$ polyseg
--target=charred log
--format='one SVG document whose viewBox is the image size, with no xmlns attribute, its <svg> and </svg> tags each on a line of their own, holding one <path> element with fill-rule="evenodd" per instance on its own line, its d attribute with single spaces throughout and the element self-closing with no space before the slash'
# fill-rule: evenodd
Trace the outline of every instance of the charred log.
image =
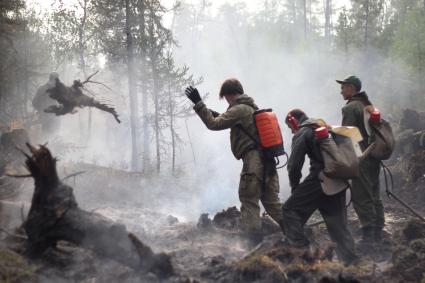
<svg viewBox="0 0 425 283">
<path fill-rule="evenodd" d="M 98 109 L 109 113 L 113 115 L 116 121 L 119 123 L 121 122 L 118 117 L 118 113 L 116 112 L 115 108 L 106 104 L 102 103 L 87 95 L 82 92 L 83 84 L 78 80 L 74 81 L 73 85 L 70 87 L 65 86 L 57 77 L 55 87 L 48 90 L 51 98 L 56 100 L 60 105 L 52 105 L 43 111 L 49 113 L 53 113 L 57 115 L 63 115 L 75 112 L 75 108 L 78 107 L 82 108 L 85 107 L 93 107 Z"/>
<path fill-rule="evenodd" d="M 58 241 L 67 241 L 92 250 L 99 256 L 111 258 L 138 271 L 154 273 L 161 277 L 173 275 L 173 268 L 168 255 L 162 254 L 156 254 L 133 234 L 129 234 L 124 225 L 115 223 L 98 214 L 85 211 L 79 208 L 71 187 L 61 182 L 56 171 L 56 160 L 45 146 L 36 148 L 27 143 L 31 156 L 27 155 L 26 165 L 35 181 L 35 188 L 27 220 L 24 225 L 28 238 L 26 254 L 31 257 L 40 257 L 50 247 L 55 247 Z"/>
</svg>

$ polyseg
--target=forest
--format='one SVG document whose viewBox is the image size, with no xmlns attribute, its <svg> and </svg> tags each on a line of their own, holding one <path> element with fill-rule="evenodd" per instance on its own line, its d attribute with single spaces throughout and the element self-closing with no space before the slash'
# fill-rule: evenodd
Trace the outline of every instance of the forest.
<svg viewBox="0 0 425 283">
<path fill-rule="evenodd" d="M 423 203 L 425 196 L 425 0 L 258 0 L 252 1 L 167 0 L 0 0 L 0 282 L 203 282 L 425 282 L 425 224 Z M 305 234 L 314 241 L 310 250 L 305 251 L 281 245 L 282 229 L 261 207 L 264 240 L 253 249 L 243 234 L 243 215 L 238 190 L 243 161 L 234 159 L 229 144 L 229 131 L 208 131 L 184 90 L 189 86 L 196 87 L 207 107 L 222 113 L 228 111 L 226 99 L 219 99 L 220 86 L 227 78 L 237 78 L 243 86 L 242 92 L 253 98 L 260 109 L 272 108 L 280 123 L 284 148 L 290 157 L 293 135 L 284 120 L 290 109 L 300 108 L 311 117 L 324 119 L 329 125 L 341 125 L 344 102 L 339 81 L 352 75 L 358 76 L 370 100 L 392 127 L 396 143 L 392 157 L 384 161 L 380 176 L 380 191 L 386 219 L 382 244 L 375 246 L 354 265 L 345 265 L 339 261 L 321 215 L 316 211 L 305 225 Z M 361 222 L 347 192 L 348 227 L 356 243 L 361 237 Z M 283 204 L 293 193 L 285 166 L 277 171 L 280 182 L 279 198 Z M 45 202 L 53 202 L 46 211 L 35 205 L 46 190 L 53 190 Z M 308 174 L 308 159 L 302 172 L 304 178 Z"/>
</svg>

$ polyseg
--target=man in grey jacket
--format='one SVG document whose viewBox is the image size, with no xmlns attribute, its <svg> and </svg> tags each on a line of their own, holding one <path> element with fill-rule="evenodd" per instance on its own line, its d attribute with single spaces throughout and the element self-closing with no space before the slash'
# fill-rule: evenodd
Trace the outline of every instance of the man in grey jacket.
<svg viewBox="0 0 425 283">
<path fill-rule="evenodd" d="M 294 109 L 288 113 L 285 121 L 294 134 L 292 141 L 291 153 L 289 158 L 287 167 L 291 190 L 291 195 L 283 205 L 283 227 L 288 243 L 297 247 L 308 247 L 309 241 L 304 234 L 303 227 L 314 211 L 319 210 L 325 222 L 328 231 L 331 238 L 337 245 L 336 251 L 339 258 L 348 264 L 358 259 L 354 251 L 354 241 L 347 227 L 345 212 L 345 190 L 333 195 L 326 195 L 323 191 L 319 174 L 324 169 L 324 165 L 319 146 L 315 138 L 314 130 L 318 127 L 317 121 L 308 117 L 301 109 Z M 301 183 L 302 174 L 301 172 L 307 155 L 309 157 L 310 163 L 309 173 Z"/>
</svg>

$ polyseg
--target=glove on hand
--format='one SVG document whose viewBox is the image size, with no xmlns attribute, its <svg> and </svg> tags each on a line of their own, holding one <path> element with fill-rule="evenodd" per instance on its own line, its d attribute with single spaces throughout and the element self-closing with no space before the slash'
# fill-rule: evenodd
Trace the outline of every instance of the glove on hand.
<svg viewBox="0 0 425 283">
<path fill-rule="evenodd" d="M 197 89 L 192 87 L 193 86 L 190 86 L 186 88 L 185 93 L 188 98 L 195 104 L 202 100 L 199 93 Z"/>
</svg>

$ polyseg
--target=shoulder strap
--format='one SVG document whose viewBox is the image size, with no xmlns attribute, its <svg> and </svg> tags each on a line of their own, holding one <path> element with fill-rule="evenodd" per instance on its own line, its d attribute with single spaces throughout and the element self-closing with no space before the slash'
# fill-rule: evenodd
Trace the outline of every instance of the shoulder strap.
<svg viewBox="0 0 425 283">
<path fill-rule="evenodd" d="M 248 132 L 241 124 L 237 124 L 236 127 L 238 128 L 250 138 L 257 146 L 261 147 L 261 145 L 259 141 L 249 133 Z"/>
<path fill-rule="evenodd" d="M 300 125 L 299 128 L 304 128 L 308 127 L 314 129 L 316 129 L 320 127 L 318 124 L 307 124 L 305 125 Z"/>
</svg>

